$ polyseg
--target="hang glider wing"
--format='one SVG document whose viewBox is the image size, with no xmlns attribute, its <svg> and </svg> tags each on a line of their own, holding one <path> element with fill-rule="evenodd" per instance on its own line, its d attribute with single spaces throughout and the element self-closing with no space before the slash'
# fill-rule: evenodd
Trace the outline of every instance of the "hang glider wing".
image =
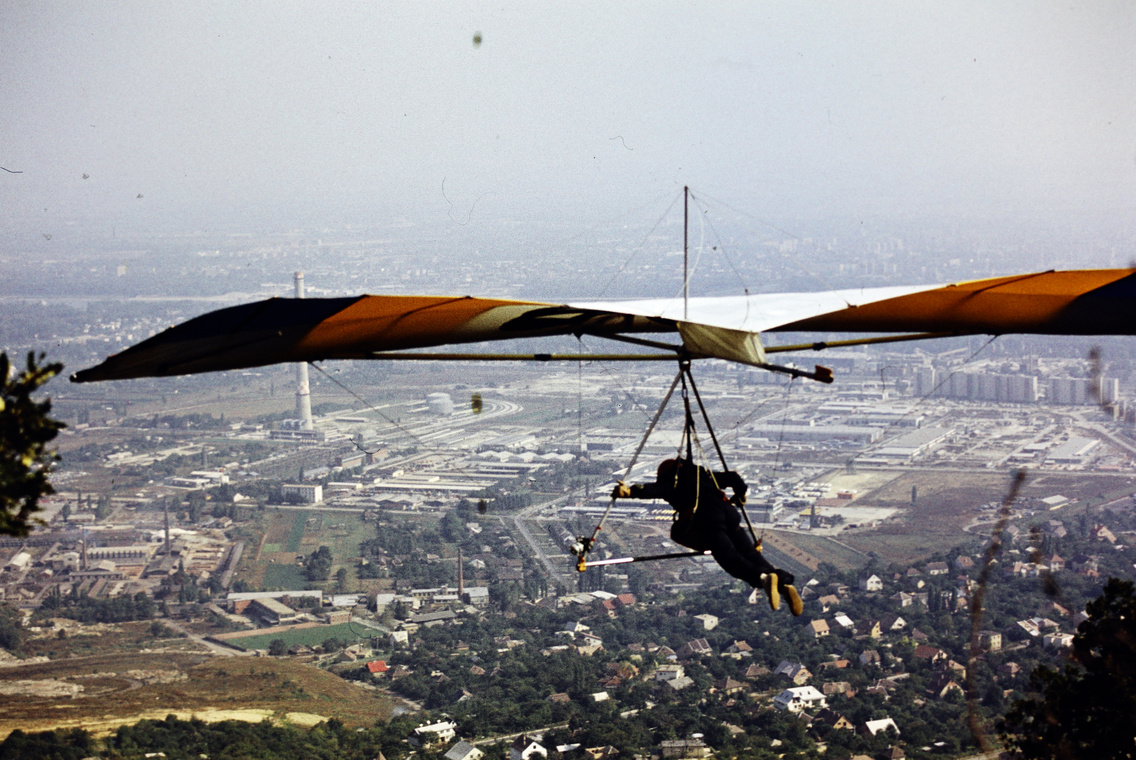
<svg viewBox="0 0 1136 760">
<path fill-rule="evenodd" d="M 582 333 L 601 335 L 674 330 L 674 325 L 658 324 L 649 316 L 537 302 L 466 297 L 364 295 L 357 297 L 316 299 L 271 299 L 212 311 L 169 329 L 108 358 L 101 364 L 71 376 L 77 382 L 202 373 L 283 363 L 341 359 L 371 359 L 379 352 L 516 338 Z"/>
<path fill-rule="evenodd" d="M 690 354 L 759 365 L 765 360 L 758 334 L 767 331 L 786 331 L 983 334 L 1026 333 L 1057 334 L 1136 334 L 1136 270 L 1055 271 L 946 285 L 897 287 L 714 298 L 668 299 L 557 304 L 518 300 L 423 296 L 370 296 L 318 299 L 273 299 L 217 310 L 190 320 L 143 341 L 72 377 L 77 382 L 200 373 L 302 361 L 381 358 L 383 352 L 507 339 L 556 335 L 632 336 L 639 333 L 678 333 Z"/>
<path fill-rule="evenodd" d="M 685 313 L 681 299 L 672 299 L 576 304 L 582 308 L 606 308 L 668 322 L 689 321 L 704 325 L 755 333 L 774 331 L 994 334 L 1022 333 L 1087 335 L 1136 334 L 1136 269 L 1052 271 L 987 279 L 945 285 L 907 286 L 691 299 Z"/>
</svg>

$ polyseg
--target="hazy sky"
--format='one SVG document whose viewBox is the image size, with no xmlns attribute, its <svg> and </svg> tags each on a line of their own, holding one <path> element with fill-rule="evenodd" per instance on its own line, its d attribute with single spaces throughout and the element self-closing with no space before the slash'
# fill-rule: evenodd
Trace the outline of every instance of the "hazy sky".
<svg viewBox="0 0 1136 760">
<path fill-rule="evenodd" d="M 226 2 L 11 2 L 0 4 L 0 177 L 0 208 L 19 236 L 76 219 L 199 230 L 256 219 L 334 226 L 346 220 L 381 222 L 397 208 L 425 222 L 470 216 L 524 218 L 527 208 L 609 207 L 616 213 L 688 183 L 757 214 L 1110 215 L 1131 220 L 1136 191 L 1136 3 L 1122 2 L 916 2 L 500 3 Z"/>
</svg>

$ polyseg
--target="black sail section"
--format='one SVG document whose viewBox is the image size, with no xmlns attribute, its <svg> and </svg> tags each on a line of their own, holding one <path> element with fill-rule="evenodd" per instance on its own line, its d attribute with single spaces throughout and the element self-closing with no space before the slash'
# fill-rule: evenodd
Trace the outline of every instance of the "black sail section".
<svg viewBox="0 0 1136 760">
<path fill-rule="evenodd" d="M 83 382 L 177 375 L 261 366 L 282 362 L 305 361 L 311 358 L 298 355 L 294 346 L 317 324 L 356 303 L 360 297 L 318 299 L 293 299 L 275 298 L 213 311 L 171 328 L 108 358 L 97 366 L 77 372 L 70 378 L 75 382 Z"/>
<path fill-rule="evenodd" d="M 1136 335 L 1136 272 L 1122 278 L 1077 297 L 1062 312 L 1060 318 L 1060 329 L 1056 331 L 1065 334 L 1096 335 Z"/>
</svg>

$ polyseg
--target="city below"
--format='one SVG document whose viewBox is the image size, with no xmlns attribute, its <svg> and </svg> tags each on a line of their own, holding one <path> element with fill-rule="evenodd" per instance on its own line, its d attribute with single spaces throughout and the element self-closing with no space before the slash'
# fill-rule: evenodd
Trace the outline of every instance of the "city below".
<svg viewBox="0 0 1136 760">
<path fill-rule="evenodd" d="M 683 405 L 676 396 L 644 438 L 674 376 L 665 363 L 334 362 L 95 385 L 49 384 L 53 415 L 65 422 L 51 496 L 29 538 L 0 541 L 0 594 L 18 614 L 25 642 L 0 681 L 11 715 L 0 731 L 35 727 L 114 731 L 146 717 L 260 720 L 300 726 L 333 717 L 351 726 L 407 719 L 406 746 L 463 760 L 531 741 L 548 754 L 631 752 L 644 757 L 702 756 L 749 736 L 858 753 L 907 751 L 909 757 L 959 757 L 982 747 L 949 695 L 983 688 L 982 711 L 995 716 L 1025 691 L 1027 672 L 1065 652 L 1096 578 L 1127 572 L 1136 478 L 1136 366 L 1127 339 L 976 337 L 806 353 L 795 360 L 830 367 L 837 380 L 831 386 L 714 360 L 693 366 L 706 417 L 696 413 L 692 451 L 701 464 L 737 471 L 749 485 L 746 514 L 767 558 L 797 577 L 806 605 L 801 619 L 764 609 L 761 593 L 739 587 L 707 556 L 652 559 L 681 550 L 668 538 L 673 512 L 662 502 L 610 498 L 616 482 L 649 483 L 660 461 L 683 454 Z M 167 297 L 33 301 L 11 296 L 13 346 L 45 347 L 71 369 L 84 367 L 210 305 Z M 367 695 L 326 697 L 339 707 L 306 705 L 286 688 L 249 692 L 233 670 L 199 669 L 248 657 L 271 679 L 294 682 L 284 663 L 335 676 L 334 684 L 303 681 L 310 693 Z M 649 723 L 695 699 L 706 712 L 673 739 L 653 732 L 616 741 L 603 726 Z M 504 689 L 495 701 L 526 706 L 531 718 L 492 718 L 471 677 Z M 581 572 L 568 548 L 603 522 L 590 567 Z M 78 670 L 94 656 L 112 681 L 95 689 Z M 1010 596 L 994 591 L 978 618 L 968 614 L 970 601 L 992 586 L 1017 589 Z M 911 691 L 915 713 L 901 714 L 886 704 L 895 689 Z M 63 699 L 72 718 L 44 720 L 40 709 Z M 562 666 L 598 672 L 565 681 L 543 671 Z M 878 248 L 886 259 L 904 258 L 905 244 L 894 240 Z M 504 667 L 517 673 L 509 689 L 491 677 Z M 992 565 L 983 552 L 992 542 L 1007 546 Z M 969 624 L 983 630 L 980 650 L 970 648 Z M 568 340 L 549 351 L 593 350 Z M 119 264 L 111 277 L 128 279 L 133 265 Z M 103 719 L 84 706 L 98 693 Z M 225 692 L 246 703 L 221 709 Z M 967 672 L 978 667 L 979 686 L 967 685 Z M 376 739 L 388 758 L 401 751 Z M 538 691 L 541 707 L 520 698 Z M 1045 596 L 1055 582 L 1067 596 Z"/>
</svg>

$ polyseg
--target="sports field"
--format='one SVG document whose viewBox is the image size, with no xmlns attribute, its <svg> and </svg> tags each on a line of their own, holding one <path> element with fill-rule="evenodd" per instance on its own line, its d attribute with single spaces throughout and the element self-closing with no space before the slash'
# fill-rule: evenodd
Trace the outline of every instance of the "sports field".
<svg viewBox="0 0 1136 760">
<path fill-rule="evenodd" d="M 224 640 L 226 644 L 248 650 L 267 650 L 273 640 L 282 639 L 288 648 L 297 645 L 312 647 L 321 646 L 327 639 L 336 639 L 350 643 L 384 636 L 383 632 L 354 622 L 332 625 L 313 623 L 280 627 L 252 632 L 251 635 L 227 634 L 216 637 Z"/>
</svg>

